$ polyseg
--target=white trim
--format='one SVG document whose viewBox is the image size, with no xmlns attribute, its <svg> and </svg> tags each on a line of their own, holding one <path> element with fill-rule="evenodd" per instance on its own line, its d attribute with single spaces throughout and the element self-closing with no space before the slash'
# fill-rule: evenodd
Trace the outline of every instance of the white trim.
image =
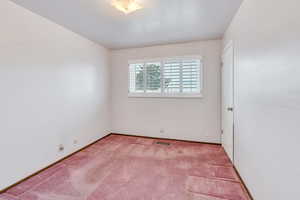
<svg viewBox="0 0 300 200">
<path fill-rule="evenodd" d="M 200 67 L 199 74 L 200 72 L 199 78 L 200 78 L 199 82 L 199 86 L 201 95 L 203 95 L 204 85 L 204 69 L 205 71 L 204 66 L 204 60 L 199 60 L 201 61 L 200 63 Z"/>
<path fill-rule="evenodd" d="M 146 79 L 147 75 L 147 67 L 145 63 L 143 63 L 143 72 L 144 86 L 144 93 L 146 93 L 147 83 L 147 77 Z"/>
<path fill-rule="evenodd" d="M 179 94 L 169 94 L 153 93 L 128 93 L 128 97 L 131 98 L 203 98 L 203 97 L 202 93 L 197 93 L 189 94 L 185 93 Z"/>
<path fill-rule="evenodd" d="M 161 95 L 165 94 L 164 93 L 165 85 L 164 76 L 164 72 L 163 74 L 164 70 L 165 60 L 162 60 L 161 63 L 161 71 L 160 75 L 161 81 L 160 80 L 161 86 Z"/>
<path fill-rule="evenodd" d="M 225 45 L 222 52 L 222 66 L 223 64 L 224 58 L 224 56 L 228 51 L 231 47 L 232 55 L 232 83 L 233 95 L 232 99 L 233 115 L 233 126 L 234 128 L 235 121 L 236 112 L 235 114 L 236 107 L 235 104 L 236 103 L 235 98 L 235 94 L 236 82 L 235 77 L 236 79 L 235 68 L 235 46 L 234 46 L 235 44 L 233 40 L 229 40 Z M 235 149 L 236 151 L 235 144 L 235 129 L 233 128 L 233 142 L 232 159 L 232 163 L 235 164 Z M 221 115 L 221 129 L 223 129 L 222 124 L 223 126 L 223 116 Z M 223 136 L 221 133 L 221 143 L 223 146 Z M 221 109 L 223 106 L 223 100 L 222 98 L 221 105 Z M 222 71 L 223 74 L 223 66 L 222 67 L 221 69 Z M 222 83 L 223 85 L 223 81 L 222 79 Z M 221 89 L 222 91 L 223 93 L 223 89 Z M 221 113 L 224 111 L 222 109 L 222 111 Z M 222 74 L 220 75 L 223 76 Z"/>
<path fill-rule="evenodd" d="M 222 58 L 225 52 L 226 54 L 227 49 L 231 47 L 234 48 L 234 45 L 233 40 L 229 40 L 224 47 L 222 53 Z M 222 59 L 223 61 L 223 58 Z"/>
<path fill-rule="evenodd" d="M 180 70 L 179 74 L 180 84 L 181 82 L 180 87 L 180 93 L 183 93 L 183 71 L 182 67 L 183 69 L 183 64 L 182 60 L 178 61 L 180 62 L 180 67 L 179 72 Z M 199 75 L 200 77 L 200 74 Z"/>
<path fill-rule="evenodd" d="M 154 58 L 140 59 L 132 59 L 128 61 L 128 64 L 142 64 L 146 62 L 159 62 L 166 60 L 174 60 L 179 59 L 177 60 L 188 59 L 199 59 L 201 61 L 203 60 L 203 56 L 197 55 L 189 55 L 185 56 L 181 56 L 167 57 L 158 57 Z"/>
</svg>

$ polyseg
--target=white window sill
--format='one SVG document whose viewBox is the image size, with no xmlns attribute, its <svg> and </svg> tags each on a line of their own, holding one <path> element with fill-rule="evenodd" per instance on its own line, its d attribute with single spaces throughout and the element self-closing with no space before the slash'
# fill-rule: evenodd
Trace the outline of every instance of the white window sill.
<svg viewBox="0 0 300 200">
<path fill-rule="evenodd" d="M 171 95 L 165 94 L 161 95 L 163 94 L 152 94 L 136 93 L 129 93 L 128 96 L 130 98 L 203 98 L 203 95 L 201 94 L 179 94 L 175 95 L 177 94 Z"/>
</svg>

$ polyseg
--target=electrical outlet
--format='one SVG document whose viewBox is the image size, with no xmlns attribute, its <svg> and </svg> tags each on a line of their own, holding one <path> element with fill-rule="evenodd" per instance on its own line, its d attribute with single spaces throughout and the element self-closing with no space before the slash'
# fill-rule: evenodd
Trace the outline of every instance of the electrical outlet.
<svg viewBox="0 0 300 200">
<path fill-rule="evenodd" d="M 165 131 L 162 127 L 160 130 L 160 133 L 164 133 Z"/>
<path fill-rule="evenodd" d="M 77 144 L 78 142 L 77 138 L 76 140 L 75 138 L 73 141 L 73 144 Z"/>
<path fill-rule="evenodd" d="M 64 151 L 64 147 L 61 143 L 59 146 L 59 152 L 60 152 Z"/>
</svg>

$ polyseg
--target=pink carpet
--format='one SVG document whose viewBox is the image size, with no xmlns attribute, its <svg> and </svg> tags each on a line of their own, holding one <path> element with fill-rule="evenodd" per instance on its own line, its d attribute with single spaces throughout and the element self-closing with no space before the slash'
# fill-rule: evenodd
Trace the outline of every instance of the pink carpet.
<svg viewBox="0 0 300 200">
<path fill-rule="evenodd" d="M 222 147 L 217 145 L 213 145 L 166 140 L 170 145 L 157 144 L 161 140 L 115 135 L 111 135 L 63 161 L 1 194 L 0 195 L 0 200 L 249 200 L 247 195 L 242 186 L 240 181 Z"/>
</svg>

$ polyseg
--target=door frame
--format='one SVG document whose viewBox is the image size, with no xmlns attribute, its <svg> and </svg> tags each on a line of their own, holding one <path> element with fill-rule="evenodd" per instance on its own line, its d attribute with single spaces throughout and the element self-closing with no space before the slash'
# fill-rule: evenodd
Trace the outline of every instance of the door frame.
<svg viewBox="0 0 300 200">
<path fill-rule="evenodd" d="M 232 110 L 233 120 L 232 118 L 233 124 L 232 123 L 233 128 L 233 143 L 232 150 L 233 148 L 232 157 L 232 163 L 235 164 L 235 123 L 235 112 L 236 108 L 235 103 L 235 83 L 236 85 L 235 77 L 236 79 L 235 72 L 235 53 L 234 42 L 233 40 L 229 40 L 224 46 L 223 51 L 222 49 L 222 54 L 221 61 L 222 59 L 221 70 L 221 78 L 223 75 L 223 66 L 224 56 L 228 49 L 231 48 L 232 48 L 232 100 L 233 112 Z M 221 131 L 222 135 L 221 136 L 221 142 L 223 145 L 223 128 L 221 125 L 222 130 Z M 223 95 L 221 95 L 221 107 L 223 110 Z M 223 125 L 223 114 L 222 116 L 223 111 L 221 111 L 221 122 Z M 223 84 L 223 79 L 221 79 L 221 84 Z M 221 89 L 223 93 L 223 85 L 221 88 Z"/>
</svg>

